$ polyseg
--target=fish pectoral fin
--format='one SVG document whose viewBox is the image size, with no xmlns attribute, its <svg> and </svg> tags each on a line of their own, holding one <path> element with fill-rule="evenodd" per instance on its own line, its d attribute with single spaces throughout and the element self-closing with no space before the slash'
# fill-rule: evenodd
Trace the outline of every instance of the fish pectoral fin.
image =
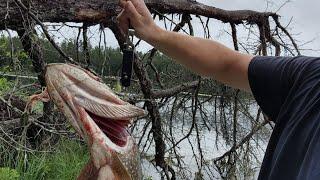
<svg viewBox="0 0 320 180">
<path fill-rule="evenodd" d="M 97 102 L 94 101 L 90 99 L 81 98 L 77 98 L 77 101 L 80 102 L 81 106 L 87 110 L 99 116 L 112 119 L 130 119 L 138 117 L 140 117 L 146 114 L 146 112 L 142 109 L 128 103 L 123 105 L 115 104 L 107 101 Z"/>
<path fill-rule="evenodd" d="M 115 175 L 116 178 L 123 180 L 132 180 L 132 179 L 127 169 L 123 163 L 115 153 L 112 153 L 112 160 L 111 167 L 112 171 Z"/>
<path fill-rule="evenodd" d="M 37 103 L 39 101 L 45 102 L 49 102 L 51 100 L 47 90 L 47 88 L 45 88 L 42 92 L 42 93 L 30 96 L 25 108 L 25 112 L 31 112 L 36 102 Z"/>
</svg>

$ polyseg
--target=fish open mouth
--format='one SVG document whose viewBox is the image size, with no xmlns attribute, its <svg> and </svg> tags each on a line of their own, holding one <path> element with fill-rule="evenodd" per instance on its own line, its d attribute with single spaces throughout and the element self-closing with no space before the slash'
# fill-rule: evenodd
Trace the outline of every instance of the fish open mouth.
<svg viewBox="0 0 320 180">
<path fill-rule="evenodd" d="M 99 116 L 90 111 L 86 110 L 87 113 L 97 125 L 106 136 L 115 144 L 120 147 L 124 147 L 127 143 L 128 136 L 130 135 L 128 131 L 128 125 L 129 127 L 130 121 L 128 120 L 117 120 Z"/>
</svg>

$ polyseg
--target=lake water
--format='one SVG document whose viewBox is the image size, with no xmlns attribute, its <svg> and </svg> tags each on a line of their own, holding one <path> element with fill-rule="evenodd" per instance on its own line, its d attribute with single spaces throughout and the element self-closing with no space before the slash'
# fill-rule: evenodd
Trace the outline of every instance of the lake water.
<svg viewBox="0 0 320 180">
<path fill-rule="evenodd" d="M 206 126 L 203 122 L 203 115 L 202 117 L 199 111 L 196 116 L 196 120 L 199 130 L 199 136 L 204 162 L 205 162 L 202 169 L 203 179 L 222 179 L 213 162 L 213 159 L 221 156 L 231 148 L 232 144 L 227 145 L 226 141 L 221 134 L 216 131 L 215 127 L 221 118 L 220 111 L 215 111 L 215 105 L 211 102 L 203 103 L 202 110 L 207 116 L 206 118 Z M 176 152 L 183 161 L 182 170 L 178 171 L 175 167 L 177 179 L 195 179 L 195 174 L 198 170 L 197 161 L 200 157 L 200 152 L 198 151 L 196 131 L 194 129 L 189 138 L 182 141 L 176 148 Z M 249 157 L 253 158 L 248 161 L 250 173 L 245 170 L 242 171 L 241 167 L 237 166 L 236 179 L 256 179 L 264 154 L 265 149 L 267 144 L 271 129 L 266 126 L 262 131 L 252 138 L 246 145 L 248 147 L 253 151 Z M 175 143 L 185 136 L 189 132 L 192 122 L 192 108 L 184 110 L 179 109 L 175 114 L 172 125 L 172 132 Z M 252 118 L 257 116 L 258 106 L 253 102 L 243 105 L 243 109 L 239 108 L 238 117 L 238 136 L 244 137 L 246 135 L 251 131 L 253 125 Z M 154 143 L 149 142 L 145 145 L 147 141 L 147 135 L 145 135 L 141 142 L 140 149 L 143 153 L 143 157 L 147 157 L 141 161 L 145 180 L 149 178 L 155 180 L 161 179 L 161 177 L 154 165 L 147 160 L 154 157 Z M 163 129 L 165 134 L 169 134 L 170 127 L 169 123 L 170 117 L 170 111 L 172 107 L 173 101 L 169 101 L 167 105 L 162 107 L 160 110 L 163 122 Z M 133 132 L 133 135 L 138 141 L 142 134 L 143 128 L 147 120 L 143 119 L 136 122 L 138 123 Z M 229 107 L 224 108 L 225 113 L 224 117 L 229 123 L 228 128 L 232 128 L 233 106 L 231 103 Z M 168 149 L 172 147 L 172 143 L 166 137 L 166 148 Z M 178 161 L 174 158 L 168 161 L 173 167 Z M 189 101 L 183 106 L 186 107 L 191 106 L 191 101 Z M 174 156 L 168 152 L 165 156 L 166 158 Z M 143 151 L 143 146 L 149 147 Z M 149 131 L 151 126 L 150 125 L 148 131 Z"/>
</svg>

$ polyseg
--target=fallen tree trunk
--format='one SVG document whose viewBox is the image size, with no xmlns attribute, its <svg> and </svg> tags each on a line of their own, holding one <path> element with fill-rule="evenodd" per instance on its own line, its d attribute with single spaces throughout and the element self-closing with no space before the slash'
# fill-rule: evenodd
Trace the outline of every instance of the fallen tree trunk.
<svg viewBox="0 0 320 180">
<path fill-rule="evenodd" d="M 113 16 L 117 16 L 121 9 L 118 5 L 118 0 L 109 0 L 105 1 L 101 0 L 84 0 L 80 1 L 72 0 L 65 1 L 53 0 L 48 1 L 36 0 L 30 1 L 22 1 L 30 10 L 32 12 L 43 22 L 85 22 L 91 24 L 97 24 L 103 22 Z M 248 10 L 243 10 L 229 11 L 209 6 L 190 0 L 145 0 L 146 3 L 150 10 L 156 13 L 183 13 L 200 15 L 212 18 L 226 22 L 231 22 L 237 24 L 241 23 L 245 21 L 254 23 L 263 17 L 276 16 L 276 13 L 266 12 L 260 12 Z M 12 0 L 0 0 L 0 17 L 3 17 L 0 24 L 0 29 L 4 29 L 8 27 L 15 30 L 17 25 L 21 25 L 22 19 L 22 13 L 17 4 Z"/>
</svg>

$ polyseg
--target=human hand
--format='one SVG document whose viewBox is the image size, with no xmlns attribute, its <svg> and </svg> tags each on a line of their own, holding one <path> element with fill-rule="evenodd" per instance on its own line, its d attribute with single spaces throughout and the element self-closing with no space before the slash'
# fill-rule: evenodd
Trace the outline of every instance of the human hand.
<svg viewBox="0 0 320 180">
<path fill-rule="evenodd" d="M 135 30 L 135 34 L 137 37 L 142 39 L 148 42 L 152 41 L 152 40 L 157 33 L 155 33 L 161 29 L 155 24 L 153 20 L 150 12 L 146 6 L 143 0 L 119 0 L 120 4 L 120 5 L 123 9 L 117 18 L 122 33 L 127 34 L 128 29 L 129 27 L 129 23 Z"/>
</svg>

